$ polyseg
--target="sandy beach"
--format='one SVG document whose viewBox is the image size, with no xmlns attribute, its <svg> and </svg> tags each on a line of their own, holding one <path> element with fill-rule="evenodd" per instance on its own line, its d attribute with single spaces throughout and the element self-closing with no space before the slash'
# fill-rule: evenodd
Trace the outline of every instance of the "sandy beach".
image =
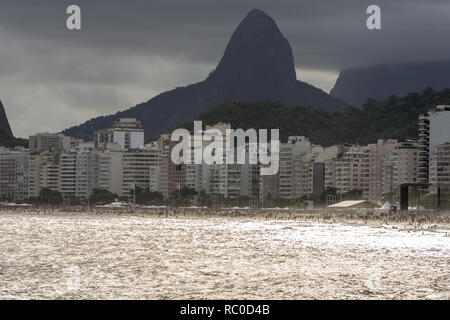
<svg viewBox="0 0 450 320">
<path fill-rule="evenodd" d="M 88 207 L 41 208 L 29 207 L 0 207 L 0 214 L 12 214 L 17 213 L 35 215 L 65 215 L 70 216 L 74 215 L 103 216 L 127 216 L 173 218 L 204 218 L 219 217 L 240 219 L 244 218 L 258 220 L 275 220 L 315 222 L 331 224 L 336 223 L 352 225 L 387 226 L 408 230 L 447 230 L 450 237 L 450 212 L 424 212 L 414 211 L 393 213 L 359 210 L 331 211 L 326 209 L 306 210 L 283 208 L 271 208 L 257 209 L 243 208 L 239 209 L 229 208 L 214 209 L 203 207 L 194 208 L 160 207 L 153 207 L 137 206 L 133 207 L 107 208 L 103 207 L 86 208 Z"/>
</svg>

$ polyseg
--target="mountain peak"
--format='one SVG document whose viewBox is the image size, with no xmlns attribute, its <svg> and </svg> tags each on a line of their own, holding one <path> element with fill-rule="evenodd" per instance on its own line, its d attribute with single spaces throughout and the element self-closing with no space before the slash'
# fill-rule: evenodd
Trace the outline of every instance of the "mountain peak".
<svg viewBox="0 0 450 320">
<path fill-rule="evenodd" d="M 243 21 L 248 20 L 253 21 L 257 21 L 262 22 L 264 21 L 271 22 L 275 23 L 273 19 L 267 14 L 263 11 L 259 9 L 256 8 L 249 11 Z"/>
<path fill-rule="evenodd" d="M 340 100 L 331 97 L 323 91 L 296 79 L 296 75 L 292 50 L 288 40 L 284 38 L 275 21 L 260 9 L 253 9 L 247 14 L 233 33 L 222 58 L 214 71 L 203 81 L 160 94 L 146 102 L 124 111 L 108 116 L 98 117 L 78 126 L 70 128 L 64 131 L 67 135 L 87 140 L 92 138 L 95 130 L 109 128 L 117 118 L 123 117 L 136 118 L 142 122 L 146 137 L 155 136 L 174 128 L 182 122 L 193 120 L 206 110 L 227 100 L 256 101 L 268 100 L 279 101 L 294 105 L 304 105 L 323 108 L 329 110 L 339 110 L 345 106 Z"/>
<path fill-rule="evenodd" d="M 13 136 L 11 128 L 8 121 L 4 107 L 0 99 L 0 130 L 4 132 L 4 134 L 5 134 L 12 137 Z"/>
<path fill-rule="evenodd" d="M 276 23 L 272 18 L 262 11 L 258 9 L 253 9 L 246 16 L 235 30 L 227 46 L 224 54 L 216 69 L 211 75 L 211 79 L 223 83 L 228 83 L 233 82 L 239 85 L 248 84 L 248 81 L 255 81 L 268 84 L 272 87 L 276 83 L 276 88 L 296 80 L 294 61 L 291 47 L 288 41 L 283 36 Z"/>
</svg>

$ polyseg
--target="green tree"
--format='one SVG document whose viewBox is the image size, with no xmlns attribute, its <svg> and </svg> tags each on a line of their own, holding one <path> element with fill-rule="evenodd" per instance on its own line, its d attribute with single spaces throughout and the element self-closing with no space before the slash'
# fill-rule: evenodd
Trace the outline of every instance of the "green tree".
<svg viewBox="0 0 450 320">
<path fill-rule="evenodd" d="M 163 203 L 163 195 L 159 192 L 151 192 L 147 190 L 145 191 L 139 192 L 136 196 L 136 203 L 142 205 L 159 205 Z"/>
<path fill-rule="evenodd" d="M 207 194 L 204 190 L 201 190 L 198 195 L 197 200 L 198 205 L 202 206 L 206 206 L 208 207 L 212 206 L 211 195 Z"/>
<path fill-rule="evenodd" d="M 51 190 L 47 188 L 42 188 L 38 197 L 34 198 L 35 202 L 39 204 L 57 205 L 61 205 L 63 202 L 63 197 L 61 193 L 57 191 Z"/>
<path fill-rule="evenodd" d="M 280 139 L 285 142 L 288 136 L 304 135 L 310 139 L 313 143 L 325 146 L 348 143 L 354 143 L 365 144 L 375 142 L 379 139 L 388 138 L 401 140 L 418 139 L 418 116 L 439 104 L 450 104 L 450 89 L 444 89 L 440 91 L 434 91 L 430 88 L 426 88 L 422 93 L 411 93 L 403 97 L 392 96 L 385 100 L 368 99 L 362 108 L 348 107 L 344 111 L 330 112 L 320 109 L 303 105 L 292 106 L 276 101 L 267 100 L 254 102 L 248 101 L 236 101 L 228 100 L 221 104 L 211 108 L 199 115 L 198 119 L 203 121 L 203 125 L 214 124 L 220 122 L 229 122 L 233 128 L 253 129 L 280 128 Z M 193 122 L 184 122 L 177 127 L 193 130 Z"/>
<path fill-rule="evenodd" d="M 89 197 L 89 203 L 94 205 L 99 204 L 109 204 L 113 202 L 117 197 L 117 195 L 107 190 L 103 189 L 94 189 L 92 193 Z"/>
<path fill-rule="evenodd" d="M 343 193 L 342 198 L 344 200 L 360 200 L 362 199 L 363 191 L 359 189 L 353 189 L 355 190 L 351 190 L 345 193 Z"/>
<path fill-rule="evenodd" d="M 185 186 L 181 188 L 173 191 L 169 194 L 169 203 L 174 206 L 187 206 L 191 205 L 197 193 L 195 189 Z"/>
</svg>

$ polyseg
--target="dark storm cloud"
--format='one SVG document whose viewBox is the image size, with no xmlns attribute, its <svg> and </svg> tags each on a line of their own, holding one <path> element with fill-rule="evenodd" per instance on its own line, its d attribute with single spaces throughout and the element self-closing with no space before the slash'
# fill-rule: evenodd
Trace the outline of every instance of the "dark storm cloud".
<svg viewBox="0 0 450 320">
<path fill-rule="evenodd" d="M 384 1 L 366 0 L 268 1 L 229 1 L 194 0 L 184 1 L 117 1 L 5 0 L 0 3 L 0 93 L 15 133 L 22 136 L 38 131 L 55 131 L 76 124 L 96 115 L 112 113 L 148 99 L 159 92 L 202 80 L 217 64 L 234 29 L 251 8 L 260 8 L 273 17 L 293 48 L 299 78 L 329 90 L 339 70 L 348 67 L 388 62 L 449 59 L 450 47 L 447 37 L 450 26 L 450 1 L 394 0 Z M 82 10 L 82 32 L 65 29 L 66 9 L 69 4 L 79 4 Z M 369 32 L 366 27 L 366 7 L 371 4 L 379 4 L 382 10 L 382 30 Z M 53 117 L 44 116 L 51 113 Z"/>
</svg>

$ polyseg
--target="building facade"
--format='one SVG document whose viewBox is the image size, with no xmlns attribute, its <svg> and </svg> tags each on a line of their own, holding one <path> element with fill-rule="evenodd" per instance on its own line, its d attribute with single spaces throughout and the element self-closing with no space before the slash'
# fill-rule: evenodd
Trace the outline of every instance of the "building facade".
<svg viewBox="0 0 450 320">
<path fill-rule="evenodd" d="M 431 159 L 436 147 L 450 141 L 450 126 L 448 125 L 450 122 L 450 106 L 444 105 L 440 105 L 426 114 L 419 116 L 419 143 L 420 147 L 419 168 L 419 182 L 425 184 L 429 183 L 429 166 Z"/>
<path fill-rule="evenodd" d="M 49 150 L 53 150 L 57 152 L 60 152 L 70 147 L 71 138 L 62 134 L 44 133 L 39 133 L 29 137 L 29 149 L 35 151 L 39 152 Z"/>
<path fill-rule="evenodd" d="M 430 193 L 437 193 L 439 188 L 441 193 L 450 194 L 450 142 L 447 142 L 436 147 L 431 158 L 430 165 Z"/>
<path fill-rule="evenodd" d="M 34 159 L 31 152 L 23 150 L 0 150 L 0 200 L 5 201 L 22 201 L 32 196 L 31 192 L 35 188 L 31 186 L 35 184 Z"/>
<path fill-rule="evenodd" d="M 99 149 L 105 146 L 109 143 L 116 143 L 120 145 L 122 149 L 126 151 L 129 150 L 137 149 L 144 145 L 144 131 L 141 122 L 133 118 L 120 118 L 115 121 L 112 128 L 96 131 L 94 135 L 94 139 L 95 147 Z"/>
</svg>

